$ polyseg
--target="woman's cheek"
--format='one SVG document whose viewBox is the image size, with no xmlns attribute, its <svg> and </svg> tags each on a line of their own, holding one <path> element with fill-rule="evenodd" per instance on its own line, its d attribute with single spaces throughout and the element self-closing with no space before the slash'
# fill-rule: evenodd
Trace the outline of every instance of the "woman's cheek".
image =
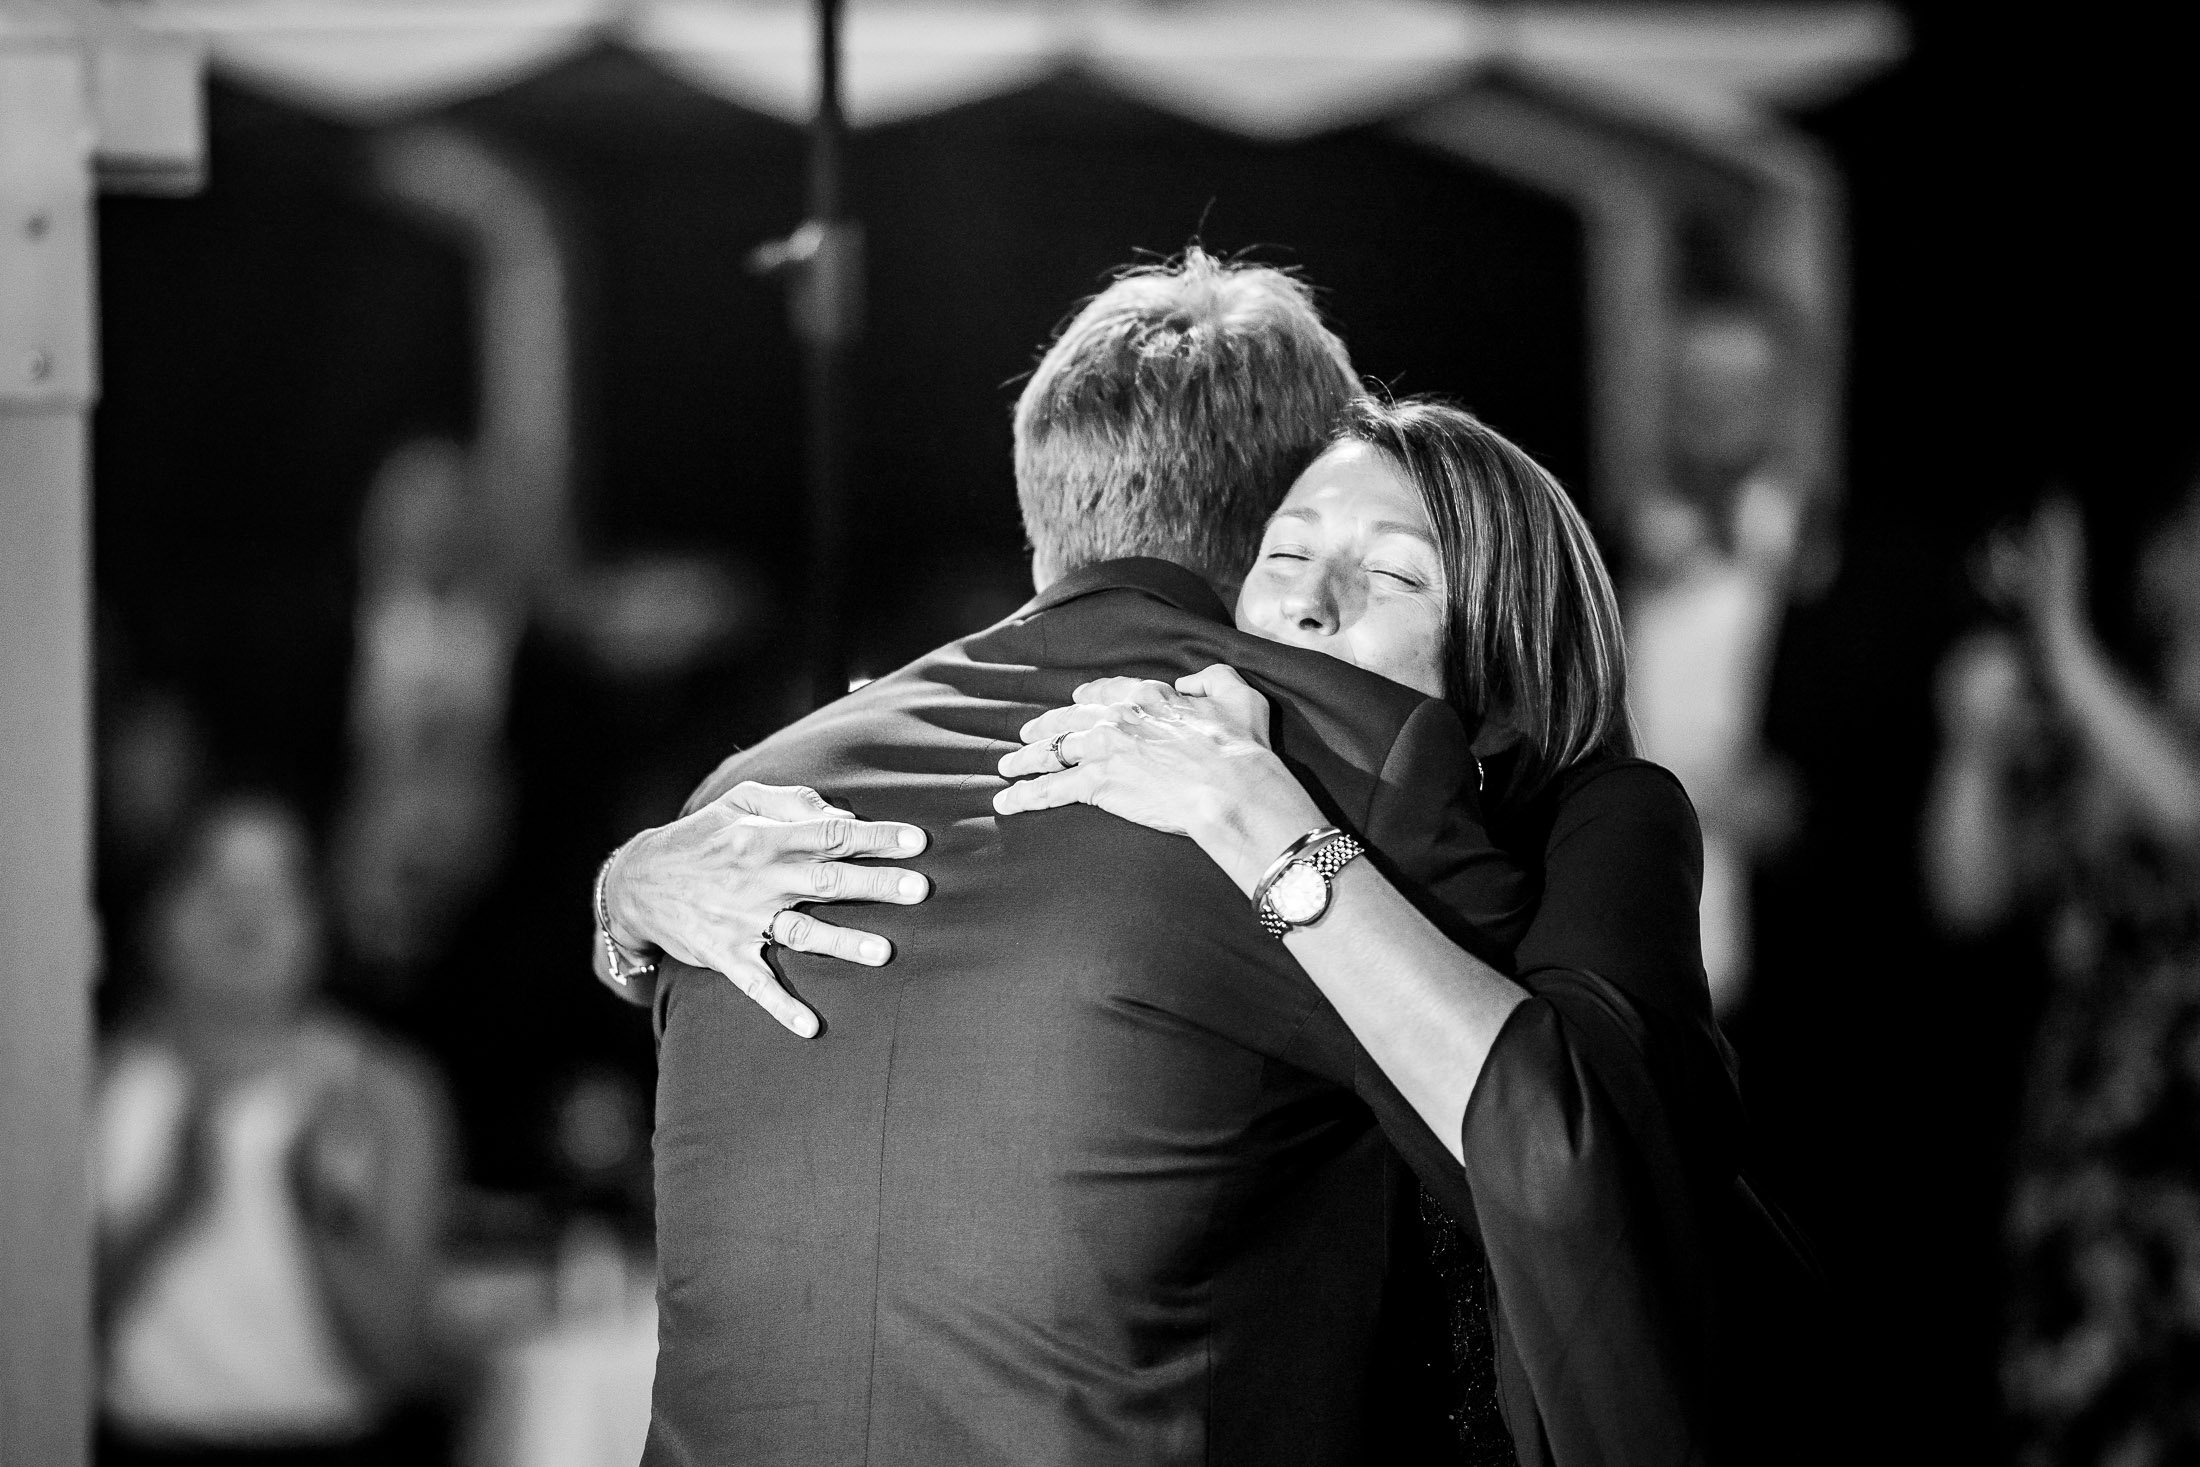
<svg viewBox="0 0 2200 1467">
<path fill-rule="evenodd" d="M 1422 605 L 1394 604 L 1392 617 L 1387 617 L 1378 660 L 1363 660 L 1362 665 L 1395 681 L 1437 698 L 1443 695 L 1441 618 Z"/>
<path fill-rule="evenodd" d="M 1275 597 L 1272 588 L 1262 584 L 1263 573 L 1256 570 L 1241 589 L 1234 615 L 1235 624 L 1238 630 L 1254 635 L 1270 635 Z"/>
</svg>

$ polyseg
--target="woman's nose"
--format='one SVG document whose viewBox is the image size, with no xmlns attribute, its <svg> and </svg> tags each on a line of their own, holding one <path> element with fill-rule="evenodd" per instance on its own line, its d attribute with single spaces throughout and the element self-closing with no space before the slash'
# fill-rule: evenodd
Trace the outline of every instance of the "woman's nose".
<svg viewBox="0 0 2200 1467">
<path fill-rule="evenodd" d="M 1335 634 L 1340 623 L 1339 602 L 1329 576 L 1317 574 L 1306 577 L 1285 599 L 1283 610 L 1292 626 L 1299 631 L 1322 635 Z"/>
</svg>

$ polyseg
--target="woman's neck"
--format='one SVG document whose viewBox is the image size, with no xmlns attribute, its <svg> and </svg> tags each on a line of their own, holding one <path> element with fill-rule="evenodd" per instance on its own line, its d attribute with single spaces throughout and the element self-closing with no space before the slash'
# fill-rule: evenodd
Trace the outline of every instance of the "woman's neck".
<svg viewBox="0 0 2200 1467">
<path fill-rule="evenodd" d="M 291 1005 L 272 1006 L 264 1001 L 244 1001 L 201 995 L 182 1001 L 171 1001 L 162 1013 L 161 1025 L 193 1069 L 218 1078 L 236 1078 L 268 1067 L 285 1049 L 298 1024 L 301 1010 Z"/>
</svg>

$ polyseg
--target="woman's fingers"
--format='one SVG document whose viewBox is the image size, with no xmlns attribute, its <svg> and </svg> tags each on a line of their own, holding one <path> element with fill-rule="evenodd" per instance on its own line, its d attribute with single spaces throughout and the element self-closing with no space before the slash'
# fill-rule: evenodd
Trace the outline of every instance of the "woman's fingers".
<svg viewBox="0 0 2200 1467">
<path fill-rule="evenodd" d="M 1062 741 L 1058 748 L 1053 738 L 1042 738 L 1017 748 L 1001 758 L 997 767 L 1003 777 L 1014 779 L 1029 775 L 1057 772 L 1075 762 L 1075 757 L 1068 751 L 1073 730 L 1065 730 L 1060 737 Z"/>
<path fill-rule="evenodd" d="M 893 956 L 889 940 L 877 935 L 824 922 L 811 913 L 789 909 L 776 913 L 770 925 L 771 934 L 779 945 L 795 951 L 876 967 L 884 964 Z"/>
<path fill-rule="evenodd" d="M 1119 746 L 1117 741 L 1125 735 L 1114 720 L 1104 720 L 1085 727 L 1065 729 L 1054 735 L 1027 744 L 1002 757 L 997 768 L 1004 777 L 1017 778 L 1027 775 L 1054 773 L 1104 757 Z"/>
<path fill-rule="evenodd" d="M 1047 711 L 1029 721 L 1018 732 L 1025 744 L 1046 744 L 1060 735 L 1117 724 L 1132 723 L 1151 717 L 1167 717 L 1182 713 L 1188 704 L 1167 685 L 1150 681 L 1141 683 L 1130 679 L 1108 679 L 1101 683 L 1129 685 L 1142 690 L 1138 696 L 1096 701 L 1085 701 Z M 1080 694 L 1101 684 L 1088 684 L 1078 690 Z"/>
<path fill-rule="evenodd" d="M 1019 730 L 1019 737 L 1026 743 L 1046 743 L 1057 735 L 1096 727 L 1114 721 L 1120 710 L 1116 705 L 1072 705 L 1050 710 L 1032 719 Z"/>
<path fill-rule="evenodd" d="M 1266 697 L 1251 685 L 1233 668 L 1225 664 L 1215 664 L 1178 680 L 1177 687 L 1181 694 L 1208 699 L 1208 706 L 1221 713 L 1233 730 L 1265 746 L 1269 743 L 1270 710 Z"/>
<path fill-rule="evenodd" d="M 1239 691 L 1252 692 L 1250 686 L 1232 666 L 1217 663 L 1177 679 L 1174 687 L 1179 693 L 1191 696 L 1216 697 Z"/>
<path fill-rule="evenodd" d="M 1101 777 L 1089 765 L 1017 782 L 996 793 L 992 804 L 998 814 L 1010 814 L 1058 807 L 1074 803 L 1089 803 Z"/>
<path fill-rule="evenodd" d="M 1082 728 L 1068 727 L 1057 729 L 1042 728 L 1030 735 L 1031 741 L 1003 756 L 997 766 L 1000 774 L 1008 778 L 1057 772 L 1079 761 L 1071 747 L 1080 740 L 1089 738 L 1093 725 Z"/>
<path fill-rule="evenodd" d="M 1076 688 L 1071 697 L 1076 705 L 1131 704 L 1158 706 L 1174 701 L 1174 691 L 1169 684 L 1156 680 L 1117 676 L 1093 680 Z"/>
</svg>

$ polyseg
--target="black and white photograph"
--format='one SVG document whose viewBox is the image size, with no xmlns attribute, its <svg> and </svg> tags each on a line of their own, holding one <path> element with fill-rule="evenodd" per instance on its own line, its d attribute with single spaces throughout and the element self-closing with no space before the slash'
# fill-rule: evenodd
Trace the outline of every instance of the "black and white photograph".
<svg viewBox="0 0 2200 1467">
<path fill-rule="evenodd" d="M 1916 0 L 0 0 L 0 1467 L 2189 1467 L 2200 1462 L 2200 223 L 2192 45 L 2167 7 L 1957 7 Z"/>
</svg>

